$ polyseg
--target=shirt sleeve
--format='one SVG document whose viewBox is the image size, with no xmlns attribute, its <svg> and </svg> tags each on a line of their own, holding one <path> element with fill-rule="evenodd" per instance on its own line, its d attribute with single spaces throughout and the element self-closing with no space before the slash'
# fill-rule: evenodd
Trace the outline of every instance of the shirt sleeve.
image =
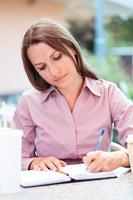
<svg viewBox="0 0 133 200">
<path fill-rule="evenodd" d="M 31 162 L 35 157 L 35 146 L 34 142 L 35 138 L 35 126 L 30 115 L 27 104 L 26 105 L 26 100 L 24 95 L 22 95 L 17 106 L 15 113 L 13 117 L 12 123 L 12 127 L 17 129 L 21 129 L 23 131 L 22 144 L 22 168 L 23 170 L 27 170 Z"/>
<path fill-rule="evenodd" d="M 118 136 L 122 145 L 126 146 L 126 141 L 127 135 L 133 133 L 133 104 L 121 91 L 115 84 L 112 84 L 109 89 L 109 97 L 110 111 L 112 119 L 113 123 L 114 121 L 114 126 L 118 132 Z"/>
</svg>

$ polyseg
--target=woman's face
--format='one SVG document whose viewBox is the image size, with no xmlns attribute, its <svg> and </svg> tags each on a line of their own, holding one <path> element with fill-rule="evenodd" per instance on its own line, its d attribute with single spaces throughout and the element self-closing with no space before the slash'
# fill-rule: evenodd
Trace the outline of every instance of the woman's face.
<svg viewBox="0 0 133 200">
<path fill-rule="evenodd" d="M 64 88 L 69 86 L 74 82 L 79 79 L 79 75 L 80 76 L 77 71 L 74 63 L 71 58 L 67 55 L 53 48 L 45 43 L 39 43 L 30 46 L 27 51 L 27 54 L 30 61 L 36 70 L 44 80 L 50 84 L 55 86 L 58 88 Z M 72 49 L 68 49 L 73 58 L 75 59 L 74 55 L 74 51 Z"/>
</svg>

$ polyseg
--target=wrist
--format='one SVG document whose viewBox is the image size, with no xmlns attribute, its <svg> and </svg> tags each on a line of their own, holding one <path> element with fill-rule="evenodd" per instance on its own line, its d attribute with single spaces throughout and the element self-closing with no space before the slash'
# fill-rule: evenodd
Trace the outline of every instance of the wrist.
<svg viewBox="0 0 133 200">
<path fill-rule="evenodd" d="M 121 152 L 120 150 L 121 156 L 121 166 L 124 167 L 130 167 L 130 165 L 128 153 L 126 153 L 126 152 L 122 150 Z"/>
</svg>

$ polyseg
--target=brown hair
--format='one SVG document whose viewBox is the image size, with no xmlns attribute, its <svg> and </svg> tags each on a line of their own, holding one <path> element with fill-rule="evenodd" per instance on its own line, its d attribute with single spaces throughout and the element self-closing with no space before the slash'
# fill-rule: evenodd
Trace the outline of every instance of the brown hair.
<svg viewBox="0 0 133 200">
<path fill-rule="evenodd" d="M 49 19 L 45 18 L 36 23 L 29 28 L 25 34 L 23 39 L 22 46 L 22 56 L 24 67 L 25 70 L 31 84 L 38 90 L 42 91 L 50 88 L 52 86 L 44 80 L 35 69 L 31 62 L 30 61 L 27 55 L 27 51 L 30 46 L 34 44 L 39 44 L 37 43 L 43 42 L 47 44 L 53 48 L 67 55 L 72 59 L 75 64 L 77 71 L 83 78 L 84 80 L 85 76 L 90 77 L 93 79 L 98 79 L 97 75 L 89 69 L 85 62 L 84 62 L 80 47 L 79 46 L 77 42 L 73 37 L 64 27 L 53 21 Z M 71 55 L 66 47 L 71 48 L 72 48 L 75 52 L 76 63 L 75 61 Z"/>
</svg>

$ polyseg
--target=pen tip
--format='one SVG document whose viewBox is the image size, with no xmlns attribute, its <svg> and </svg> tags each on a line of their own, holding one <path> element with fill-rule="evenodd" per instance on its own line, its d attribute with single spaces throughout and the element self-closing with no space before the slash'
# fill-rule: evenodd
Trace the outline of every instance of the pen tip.
<svg viewBox="0 0 133 200">
<path fill-rule="evenodd" d="M 105 131 L 106 130 L 102 129 L 101 135 L 104 135 Z"/>
</svg>

